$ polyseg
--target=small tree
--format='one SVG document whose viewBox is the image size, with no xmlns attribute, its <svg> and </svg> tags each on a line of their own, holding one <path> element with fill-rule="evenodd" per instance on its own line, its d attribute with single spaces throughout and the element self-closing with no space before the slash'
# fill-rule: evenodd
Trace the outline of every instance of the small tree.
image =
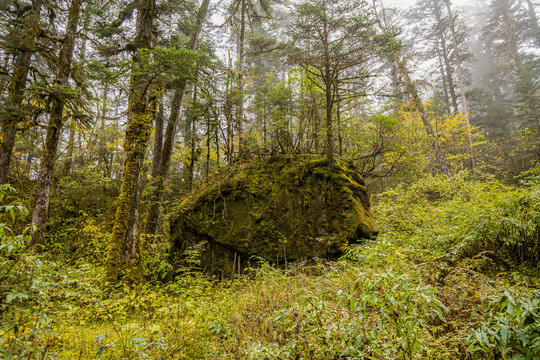
<svg viewBox="0 0 540 360">
<path fill-rule="evenodd" d="M 330 163 L 334 163 L 334 107 L 340 100 L 364 97 L 374 85 L 371 79 L 376 76 L 373 69 L 377 65 L 384 65 L 389 56 L 400 48 L 400 44 L 395 38 L 396 30 L 391 28 L 386 31 L 380 31 L 374 26 L 377 19 L 364 0 L 304 0 L 295 7 L 295 23 L 290 27 L 291 43 L 290 60 L 312 75 L 316 85 L 320 87 L 325 95 L 326 143 L 326 155 Z"/>
</svg>

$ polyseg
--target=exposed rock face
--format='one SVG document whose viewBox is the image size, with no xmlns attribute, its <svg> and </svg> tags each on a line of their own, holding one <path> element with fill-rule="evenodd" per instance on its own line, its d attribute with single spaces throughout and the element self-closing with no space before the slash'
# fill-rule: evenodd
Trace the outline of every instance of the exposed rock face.
<svg viewBox="0 0 540 360">
<path fill-rule="evenodd" d="M 202 268 L 213 273 L 231 274 L 249 263 L 256 263 L 253 258 L 261 258 L 279 264 L 314 257 L 334 257 L 340 254 L 345 244 L 358 242 L 375 235 L 378 230 L 369 211 L 370 204 L 363 179 L 358 173 L 347 168 L 345 164 L 339 161 L 331 168 L 324 159 L 311 157 L 297 158 L 275 157 L 263 162 L 252 163 L 241 167 L 228 176 L 193 193 L 180 204 L 178 218 L 171 224 L 171 235 L 173 260 L 179 260 L 183 251 L 198 244 L 202 249 Z"/>
</svg>

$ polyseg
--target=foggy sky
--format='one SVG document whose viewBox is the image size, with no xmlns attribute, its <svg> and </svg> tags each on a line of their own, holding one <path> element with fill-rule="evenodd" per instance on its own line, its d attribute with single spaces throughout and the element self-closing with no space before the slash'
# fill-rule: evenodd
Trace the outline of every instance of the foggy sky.
<svg viewBox="0 0 540 360">
<path fill-rule="evenodd" d="M 394 7 L 405 8 L 409 7 L 413 5 L 418 1 L 416 0 L 383 0 L 384 4 L 388 6 Z M 455 6 L 461 7 L 464 5 L 470 5 L 474 4 L 475 0 L 452 0 L 451 3 Z"/>
</svg>

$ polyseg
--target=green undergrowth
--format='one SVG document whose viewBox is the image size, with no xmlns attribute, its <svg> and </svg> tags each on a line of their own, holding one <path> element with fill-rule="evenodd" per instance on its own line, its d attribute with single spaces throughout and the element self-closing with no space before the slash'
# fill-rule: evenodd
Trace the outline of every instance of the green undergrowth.
<svg viewBox="0 0 540 360">
<path fill-rule="evenodd" d="M 455 265 L 466 259 L 474 259 L 482 272 L 489 272 L 494 275 L 501 271 L 510 271 L 537 276 L 540 262 L 540 186 L 538 182 L 519 188 L 504 186 L 498 182 L 482 183 L 469 180 L 467 173 L 461 173 L 450 178 L 440 177 L 427 177 L 410 185 L 402 184 L 394 189 L 376 197 L 375 216 L 387 237 L 392 237 L 392 242 L 401 246 L 415 262 L 436 261 L 439 266 Z"/>
<path fill-rule="evenodd" d="M 496 183 L 482 184 L 468 180 L 466 173 L 450 178 L 428 177 L 377 196 L 373 210 L 382 232 L 376 240 L 349 247 L 339 261 L 312 260 L 289 265 L 288 269 L 276 269 L 265 263 L 245 276 L 220 281 L 187 271 L 173 282 L 110 286 L 104 284 L 99 263 L 70 265 L 28 251 L 20 237 L 4 231 L 0 251 L 2 275 L 9 264 L 11 270 L 0 281 L 1 310 L 0 358 L 51 359 L 534 359 L 540 358 L 540 298 L 537 262 L 532 261 L 537 254 L 539 216 L 538 185 L 534 183 L 522 188 L 508 188 Z"/>
</svg>

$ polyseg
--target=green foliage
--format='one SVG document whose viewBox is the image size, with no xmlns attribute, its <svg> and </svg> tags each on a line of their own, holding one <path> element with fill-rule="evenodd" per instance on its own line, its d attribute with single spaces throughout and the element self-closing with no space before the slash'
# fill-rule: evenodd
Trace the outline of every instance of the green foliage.
<svg viewBox="0 0 540 360">
<path fill-rule="evenodd" d="M 41 276 L 45 273 L 53 273 L 55 264 L 41 259 L 34 254 L 34 249 L 30 247 L 31 233 L 36 229 L 30 225 L 20 233 L 14 233 L 6 223 L 0 223 L 0 355 L 5 359 L 39 356 L 44 359 L 48 349 L 40 345 L 40 340 L 53 334 L 46 310 L 49 305 L 49 297 L 42 295 L 54 286 Z M 7 213 L 13 222 L 20 216 L 24 217 L 28 214 L 28 210 L 19 204 L 0 205 L 0 212 Z M 14 189 L 8 185 L 1 185 L 0 190 L 0 202 L 7 193 L 13 193 Z"/>
<path fill-rule="evenodd" d="M 407 276 L 397 276 L 391 273 L 374 274 L 363 273 L 348 279 L 351 283 L 340 283 L 345 289 L 335 289 L 308 291 L 296 300 L 287 309 L 278 309 L 262 316 L 261 325 L 252 326 L 259 331 L 269 327 L 265 341 L 267 345 L 259 343 L 248 350 L 247 358 L 261 359 L 270 354 L 274 357 L 294 358 L 309 355 L 317 359 L 336 358 L 364 358 L 370 356 L 376 358 L 386 356 L 412 358 L 433 356 L 431 339 L 426 337 L 428 329 L 432 329 L 440 321 L 445 322 L 444 313 L 447 309 L 433 295 L 433 289 L 411 283 Z"/>
<path fill-rule="evenodd" d="M 155 77 L 160 76 L 164 76 L 168 81 L 173 82 L 178 78 L 185 79 L 189 79 L 194 76 L 195 68 L 195 64 L 205 58 L 199 53 L 182 48 L 171 48 L 165 49 L 157 47 L 152 49 L 140 49 L 143 73 L 150 74 Z"/>
<path fill-rule="evenodd" d="M 366 119 L 352 119 L 344 124 L 344 132 L 351 140 L 353 145 L 346 150 L 353 157 L 358 159 L 356 161 L 361 172 L 369 176 L 389 176 L 393 179 L 414 178 L 417 174 L 425 172 L 429 165 L 429 160 L 425 154 L 430 154 L 429 140 L 420 120 L 411 120 L 412 114 L 401 110 L 398 114 L 391 116 L 382 114 L 377 114 Z"/>
<path fill-rule="evenodd" d="M 378 196 L 376 201 L 380 204 L 377 208 L 384 223 L 379 225 L 389 233 L 409 242 L 412 235 L 420 245 L 433 256 L 452 262 L 456 262 L 463 258 L 479 256 L 491 263 L 485 270 L 493 271 L 525 268 L 532 269 L 537 268 L 539 252 L 538 241 L 540 230 L 540 189 L 536 184 L 526 188 L 514 188 L 506 187 L 497 182 L 485 183 L 475 182 L 467 178 L 467 173 L 461 173 L 448 178 L 428 176 L 412 184 L 403 184 L 392 190 Z"/>
<path fill-rule="evenodd" d="M 144 234 L 141 237 L 141 247 L 142 251 L 141 262 L 141 266 L 143 273 L 145 279 L 152 283 L 165 281 L 170 275 L 173 269 L 173 268 L 168 259 L 170 243 L 168 238 L 160 235 L 156 236 L 151 236 Z"/>
<path fill-rule="evenodd" d="M 540 258 L 540 246 L 538 242 L 540 235 L 540 188 L 537 186 L 527 190 L 520 190 L 508 191 L 503 198 L 495 199 L 493 206 L 481 209 L 471 223 L 470 234 L 463 243 L 463 256 L 475 256 L 483 252 L 489 252 L 487 256 L 504 265 L 506 269 L 527 266 L 534 268 L 538 266 Z"/>
<path fill-rule="evenodd" d="M 76 168 L 71 175 L 63 177 L 55 189 L 51 200 L 46 249 L 53 252 L 58 258 L 72 261 L 101 263 L 104 259 L 106 253 L 109 223 L 113 215 L 113 209 L 110 205 L 115 199 L 118 194 L 118 184 L 108 177 L 102 175 L 95 165 Z"/>
<path fill-rule="evenodd" d="M 527 187 L 540 185 L 540 163 L 536 162 L 535 161 L 534 166 L 532 166 L 527 170 L 521 173 L 517 178 L 518 179 L 520 184 Z"/>
<path fill-rule="evenodd" d="M 520 294 L 511 294 L 507 290 L 496 305 L 495 314 L 479 329 L 469 336 L 467 340 L 468 346 L 467 352 L 471 354 L 473 359 L 512 359 L 516 360 L 533 359 L 538 359 L 540 355 L 540 292 L 535 292 L 531 297 Z"/>
<path fill-rule="evenodd" d="M 503 241 L 513 242 L 513 234 L 495 229 L 496 222 L 511 223 L 515 229 L 531 226 L 536 209 L 537 185 L 516 189 L 493 183 L 472 182 L 465 172 L 449 178 L 430 176 L 379 195 L 373 208 L 382 231 L 377 239 L 350 246 L 343 259 L 333 262 L 320 259 L 296 263 L 283 270 L 273 268 L 266 262 L 242 276 L 217 281 L 193 271 L 201 265 L 201 249 L 191 248 L 173 282 L 163 282 L 170 269 L 167 259 L 166 238 L 143 237 L 142 268 L 150 282 L 134 286 L 126 283 L 112 287 L 104 284 L 102 267 L 87 265 L 71 266 L 63 262 L 52 263 L 44 260 L 48 255 L 25 254 L 1 282 L 2 354 L 57 358 L 108 359 L 136 358 L 149 359 L 327 359 L 338 358 L 361 359 L 461 359 L 467 356 L 474 359 L 534 359 L 538 354 L 539 295 L 530 290 L 540 283 L 533 266 L 494 261 L 496 254 L 507 256 Z M 15 245 L 14 235 L 4 235 L 0 250 L 2 265 L 15 263 L 7 254 L 9 243 L 13 246 L 10 254 L 22 254 L 26 245 Z M 509 267 L 526 274 L 496 273 Z M 487 233 L 479 224 L 487 224 L 491 232 Z M 489 246 L 489 254 L 478 245 Z M 99 226 L 94 233 L 99 238 Z"/>
</svg>

